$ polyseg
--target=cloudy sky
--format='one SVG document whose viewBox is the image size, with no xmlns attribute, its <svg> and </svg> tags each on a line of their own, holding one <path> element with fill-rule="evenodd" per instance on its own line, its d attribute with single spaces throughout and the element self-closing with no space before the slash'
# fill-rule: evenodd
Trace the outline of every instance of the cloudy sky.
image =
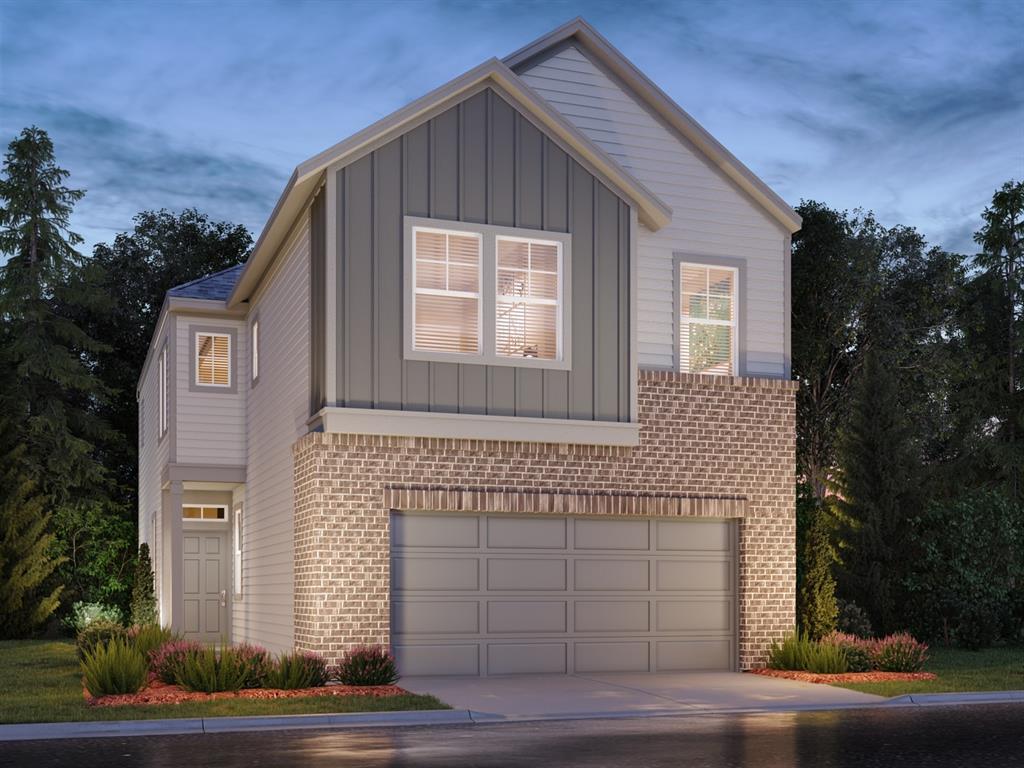
<svg viewBox="0 0 1024 768">
<path fill-rule="evenodd" d="M 838 207 L 873 209 L 885 224 L 915 224 L 934 243 L 967 252 L 984 203 L 1004 180 L 1024 177 L 1024 16 L 1012 2 L 647 2 L 349 2 L 59 2 L 0 0 L 0 137 L 5 145 L 22 127 L 34 123 L 49 131 L 74 185 L 88 190 L 72 221 L 90 246 L 128 228 L 137 210 L 191 206 L 259 232 L 294 165 L 493 55 L 505 55 L 576 15 L 582 15 L 791 204 L 814 198 Z"/>
</svg>

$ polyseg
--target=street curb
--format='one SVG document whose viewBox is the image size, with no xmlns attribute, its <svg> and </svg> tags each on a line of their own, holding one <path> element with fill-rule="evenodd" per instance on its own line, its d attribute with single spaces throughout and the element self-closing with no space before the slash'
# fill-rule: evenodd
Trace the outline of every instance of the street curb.
<svg viewBox="0 0 1024 768">
<path fill-rule="evenodd" d="M 0 725 L 0 742 L 8 741 L 149 736 L 301 729 L 343 729 L 442 725 L 475 725 L 556 721 L 630 719 L 849 710 L 897 707 L 918 707 L 1010 703 L 1024 703 L 1024 691 L 912 694 L 872 702 L 826 705 L 814 704 L 704 709 L 690 705 L 639 712 L 629 710 L 605 712 L 560 713 L 543 715 L 506 715 L 461 709 L 338 714 L 196 718 L 181 719 L 19 724 Z"/>
</svg>

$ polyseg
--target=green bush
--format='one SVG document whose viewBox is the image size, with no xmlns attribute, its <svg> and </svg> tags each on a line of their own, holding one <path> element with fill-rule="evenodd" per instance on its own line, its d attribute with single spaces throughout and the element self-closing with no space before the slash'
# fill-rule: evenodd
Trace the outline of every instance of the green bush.
<svg viewBox="0 0 1024 768">
<path fill-rule="evenodd" d="M 842 649 L 846 657 L 848 672 L 864 672 L 871 671 L 874 667 L 874 641 L 846 633 L 834 632 L 824 638 L 823 641 L 837 646 Z"/>
<path fill-rule="evenodd" d="M 239 690 L 245 686 L 250 676 L 250 668 L 246 660 L 231 647 L 225 644 L 218 650 L 210 647 L 191 648 L 182 654 L 175 665 L 173 676 L 175 683 L 190 691 L 197 691 L 209 693 Z"/>
<path fill-rule="evenodd" d="M 873 637 L 873 632 L 870 620 L 866 612 L 854 602 L 840 599 L 837 600 L 838 614 L 836 622 L 836 628 L 837 632 L 867 639 Z"/>
<path fill-rule="evenodd" d="M 123 624 L 123 617 L 121 611 L 116 607 L 97 603 L 77 602 L 73 604 L 71 612 L 62 621 L 63 626 L 75 636 L 79 634 L 90 624 L 96 621 L 105 621 L 118 624 Z"/>
<path fill-rule="evenodd" d="M 86 688 L 93 697 L 120 694 L 130 694 L 138 692 L 147 682 L 147 665 L 146 660 L 141 653 L 123 638 L 114 638 L 86 653 L 81 663 Z"/>
<path fill-rule="evenodd" d="M 927 654 L 928 646 L 915 640 L 912 636 L 906 633 L 901 633 L 888 636 L 875 642 L 874 655 L 874 664 L 879 670 L 889 672 L 920 672 L 928 658 Z"/>
<path fill-rule="evenodd" d="M 187 655 L 202 650 L 202 644 L 192 640 L 186 640 L 175 638 L 151 651 L 149 658 L 149 665 L 151 670 L 160 681 L 169 684 L 177 684 L 177 672 Z"/>
<path fill-rule="evenodd" d="M 820 639 L 836 629 L 837 607 L 835 593 L 836 584 L 832 572 L 832 567 L 838 560 L 832 541 L 832 525 L 827 508 L 819 504 L 812 514 L 809 528 L 803 538 L 804 553 L 803 558 L 804 572 L 797 596 L 797 608 L 799 627 L 812 639 Z"/>
<path fill-rule="evenodd" d="M 264 687 L 272 689 L 282 689 L 289 690 L 326 686 L 329 678 L 326 662 L 321 656 L 310 652 L 297 651 L 280 655 L 271 667 L 265 679 Z"/>
<path fill-rule="evenodd" d="M 130 608 L 132 624 L 141 625 L 157 624 L 158 620 L 155 596 L 153 567 L 148 543 L 140 543 L 134 569 Z"/>
<path fill-rule="evenodd" d="M 181 638 L 168 628 L 162 627 L 156 624 L 149 624 L 140 626 L 133 626 L 127 630 L 127 636 L 136 649 L 149 661 L 154 651 L 167 644 Z"/>
<path fill-rule="evenodd" d="M 380 646 L 358 646 L 346 653 L 335 673 L 338 681 L 346 685 L 361 686 L 389 685 L 397 681 L 399 676 L 394 658 L 388 650 Z"/>
<path fill-rule="evenodd" d="M 245 681 L 241 687 L 245 688 L 275 687 L 266 685 L 266 679 L 274 667 L 274 663 L 268 651 L 260 646 L 242 643 L 232 649 L 240 665 L 244 667 L 246 671 Z"/>
<path fill-rule="evenodd" d="M 120 624 L 103 618 L 91 621 L 76 637 L 77 653 L 79 660 L 83 660 L 86 654 L 92 652 L 102 645 L 112 640 L 127 641 L 127 630 Z"/>
<path fill-rule="evenodd" d="M 848 671 L 848 664 L 844 650 L 837 645 L 827 642 L 815 641 L 799 632 L 795 632 L 786 636 L 781 643 L 774 641 L 770 647 L 768 657 L 768 667 L 774 669 L 797 671 L 804 671 L 821 674 L 840 674 Z"/>
</svg>

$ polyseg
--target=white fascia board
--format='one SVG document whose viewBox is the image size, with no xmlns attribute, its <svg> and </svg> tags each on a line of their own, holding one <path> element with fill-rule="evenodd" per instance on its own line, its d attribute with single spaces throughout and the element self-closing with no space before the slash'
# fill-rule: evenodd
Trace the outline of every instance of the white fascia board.
<svg viewBox="0 0 1024 768">
<path fill-rule="evenodd" d="M 323 432 L 385 436 L 487 440 L 494 441 L 597 445 L 631 447 L 639 445 L 639 425 L 635 423 L 603 422 L 568 419 L 483 415 L 336 407 L 324 407 L 310 422 L 320 424 Z"/>
</svg>

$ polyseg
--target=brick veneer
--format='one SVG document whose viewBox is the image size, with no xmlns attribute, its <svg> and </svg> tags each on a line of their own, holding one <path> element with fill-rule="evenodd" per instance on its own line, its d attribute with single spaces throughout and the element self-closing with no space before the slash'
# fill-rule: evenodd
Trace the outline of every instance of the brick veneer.
<svg viewBox="0 0 1024 768">
<path fill-rule="evenodd" d="M 514 442 L 311 433 L 295 444 L 295 640 L 297 647 L 322 653 L 333 659 L 354 643 L 389 643 L 389 521 L 392 508 L 559 514 L 707 516 L 740 518 L 739 651 L 741 668 L 759 665 L 769 642 L 793 627 L 795 590 L 795 441 L 794 382 L 775 380 L 702 376 L 641 370 L 638 385 L 639 446 L 632 448 Z"/>
</svg>

